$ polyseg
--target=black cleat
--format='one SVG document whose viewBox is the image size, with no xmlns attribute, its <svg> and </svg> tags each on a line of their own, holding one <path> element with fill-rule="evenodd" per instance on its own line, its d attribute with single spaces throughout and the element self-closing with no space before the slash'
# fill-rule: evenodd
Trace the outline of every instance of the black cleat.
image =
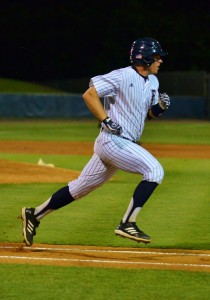
<svg viewBox="0 0 210 300">
<path fill-rule="evenodd" d="M 115 230 L 115 234 L 125 238 L 128 238 L 137 242 L 149 243 L 151 240 L 150 236 L 149 236 L 140 230 L 137 226 L 135 222 L 132 222 L 122 223 L 122 220 L 121 222 Z"/>
<path fill-rule="evenodd" d="M 31 246 L 33 243 L 33 236 L 37 235 L 36 234 L 36 228 L 39 226 L 40 222 L 35 219 L 34 213 L 35 209 L 33 208 L 22 208 L 21 217 L 21 218 L 23 222 L 23 232 L 24 240 L 27 246 Z"/>
</svg>

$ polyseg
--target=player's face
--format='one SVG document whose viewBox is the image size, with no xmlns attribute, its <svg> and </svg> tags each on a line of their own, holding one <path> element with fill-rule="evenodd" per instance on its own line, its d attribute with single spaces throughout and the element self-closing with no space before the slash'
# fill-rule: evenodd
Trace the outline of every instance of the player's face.
<svg viewBox="0 0 210 300">
<path fill-rule="evenodd" d="M 161 55 L 154 55 L 155 62 L 153 63 L 148 67 L 148 72 L 149 70 L 150 74 L 157 74 L 159 70 L 160 65 L 164 62 L 162 60 L 160 56 Z"/>
</svg>

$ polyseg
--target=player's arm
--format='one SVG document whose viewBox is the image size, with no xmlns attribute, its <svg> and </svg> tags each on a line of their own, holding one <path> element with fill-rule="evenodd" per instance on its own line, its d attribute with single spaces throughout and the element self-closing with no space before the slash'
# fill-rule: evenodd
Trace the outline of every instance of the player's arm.
<svg viewBox="0 0 210 300">
<path fill-rule="evenodd" d="M 161 94 L 159 94 L 158 103 L 154 105 L 149 109 L 148 116 L 149 119 L 157 117 L 159 117 L 167 110 L 170 105 L 170 97 L 165 93 Z"/>
<path fill-rule="evenodd" d="M 112 121 L 109 116 L 108 116 L 101 103 L 100 99 L 94 86 L 92 86 L 83 94 L 83 98 L 87 106 L 91 112 L 100 122 L 104 124 L 104 125 L 110 132 L 114 134 L 119 135 L 122 133 L 122 129 L 121 126 Z"/>
<path fill-rule="evenodd" d="M 100 99 L 94 86 L 92 86 L 83 94 L 83 98 L 87 106 L 93 115 L 101 122 L 108 116 L 103 107 L 101 103 Z"/>
</svg>

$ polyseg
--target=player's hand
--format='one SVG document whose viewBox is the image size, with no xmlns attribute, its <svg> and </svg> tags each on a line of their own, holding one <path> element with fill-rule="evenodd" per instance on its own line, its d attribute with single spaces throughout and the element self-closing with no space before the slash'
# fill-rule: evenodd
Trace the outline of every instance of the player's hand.
<svg viewBox="0 0 210 300">
<path fill-rule="evenodd" d="M 108 118 L 105 118 L 102 122 L 105 126 L 112 134 L 117 135 L 121 135 L 123 131 L 121 126 L 116 123 L 112 121 L 110 117 L 106 117 Z"/>
<path fill-rule="evenodd" d="M 159 104 L 161 108 L 165 110 L 168 109 L 169 105 L 170 107 L 170 97 L 165 93 L 161 93 L 163 94 L 159 94 Z"/>
</svg>

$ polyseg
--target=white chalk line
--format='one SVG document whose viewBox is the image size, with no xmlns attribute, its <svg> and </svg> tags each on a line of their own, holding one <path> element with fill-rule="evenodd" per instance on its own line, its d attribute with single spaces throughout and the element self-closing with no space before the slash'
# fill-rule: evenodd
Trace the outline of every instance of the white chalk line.
<svg viewBox="0 0 210 300">
<path fill-rule="evenodd" d="M 48 261 L 52 261 L 63 262 L 61 261 L 68 262 L 77 262 L 82 263 L 80 262 L 91 263 L 96 263 L 102 264 L 100 263 L 109 264 L 114 264 L 133 265 L 145 265 L 156 266 L 154 265 L 161 266 L 182 267 L 198 267 L 202 268 L 202 267 L 206 268 L 210 268 L 210 265 L 202 264 L 193 264 L 179 263 L 175 263 L 155 262 L 140 262 L 128 261 L 116 260 L 90 259 L 78 259 L 58 258 L 43 258 L 37 257 L 17 256 L 0 256 L 0 259 L 6 259 L 21 260 Z"/>
<path fill-rule="evenodd" d="M 157 255 L 176 256 L 183 256 L 210 257 L 210 254 L 200 253 L 194 253 L 176 252 L 164 252 L 148 251 L 144 251 L 138 250 L 140 251 L 120 250 L 111 250 L 105 249 L 107 250 L 99 249 L 86 249 L 74 248 L 70 248 L 42 247 L 20 247 L 22 248 L 15 246 L 0 246 L 0 249 L 21 249 L 25 250 L 52 251 L 57 252 L 55 251 L 74 252 L 86 252 L 105 253 L 117 253 L 136 254 L 140 254 Z"/>
</svg>

